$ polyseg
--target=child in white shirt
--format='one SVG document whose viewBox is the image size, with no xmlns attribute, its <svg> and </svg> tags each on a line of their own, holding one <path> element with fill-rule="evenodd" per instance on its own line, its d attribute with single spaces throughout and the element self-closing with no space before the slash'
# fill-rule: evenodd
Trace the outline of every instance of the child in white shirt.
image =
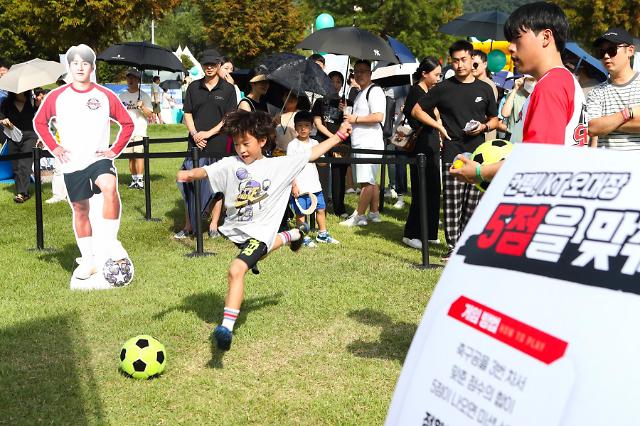
<svg viewBox="0 0 640 426">
<path fill-rule="evenodd" d="M 316 213 L 316 218 L 319 229 L 316 241 L 322 243 L 339 244 L 338 240 L 334 239 L 327 230 L 326 223 L 326 205 L 323 194 L 316 165 L 308 162 L 293 181 L 290 204 L 296 216 L 296 222 L 298 226 L 304 224 L 306 215 Z M 320 143 L 309 137 L 313 124 L 313 117 L 311 113 L 304 111 L 299 111 L 294 118 L 294 126 L 298 136 L 287 145 L 287 155 L 297 155 L 301 153 L 308 152 Z M 303 242 L 306 247 L 317 247 L 309 236 L 305 236 Z M 315 208 L 312 204 L 317 201 Z"/>
</svg>

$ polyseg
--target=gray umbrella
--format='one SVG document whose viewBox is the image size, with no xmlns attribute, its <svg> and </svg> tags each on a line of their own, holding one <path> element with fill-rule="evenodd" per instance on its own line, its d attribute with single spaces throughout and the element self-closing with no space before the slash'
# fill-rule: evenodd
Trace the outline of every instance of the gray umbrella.
<svg viewBox="0 0 640 426">
<path fill-rule="evenodd" d="M 481 12 L 465 14 L 439 27 L 439 31 L 446 34 L 461 36 L 473 36 L 480 39 L 504 40 L 504 24 L 510 15 L 498 10 L 493 10 Z"/>
</svg>

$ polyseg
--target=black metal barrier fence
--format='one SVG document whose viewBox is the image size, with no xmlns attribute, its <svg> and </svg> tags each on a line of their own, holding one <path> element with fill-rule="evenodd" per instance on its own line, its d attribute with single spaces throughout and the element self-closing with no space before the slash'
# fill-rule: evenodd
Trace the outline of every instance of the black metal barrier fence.
<svg viewBox="0 0 640 426">
<path fill-rule="evenodd" d="M 430 268 L 429 259 L 428 225 L 427 221 L 426 170 L 426 158 L 425 154 L 419 154 L 414 158 L 408 158 L 406 152 L 399 151 L 356 149 L 348 149 L 349 153 L 382 155 L 377 158 L 360 158 L 346 157 L 342 158 L 328 157 L 322 157 L 314 162 L 320 163 L 341 164 L 384 164 L 417 165 L 419 173 L 419 198 L 422 251 L 422 263 L 417 267 L 422 268 Z M 151 214 L 150 158 L 184 158 L 191 155 L 194 165 L 199 164 L 200 153 L 198 148 L 194 147 L 189 151 L 159 152 L 150 153 L 149 148 L 150 144 L 186 142 L 187 137 L 150 139 L 146 137 L 141 141 L 129 143 L 128 147 L 143 145 L 143 153 L 122 153 L 117 159 L 123 159 L 144 158 L 144 165 L 145 221 L 154 221 Z M 44 232 L 42 202 L 42 189 L 40 163 L 43 157 L 54 157 L 51 153 L 35 146 L 31 153 L 12 154 L 0 156 L 0 161 L 8 161 L 29 158 L 33 158 L 34 167 L 36 220 L 36 248 L 44 251 Z M 196 222 L 196 250 L 195 255 L 204 255 L 204 247 L 201 221 Z M 194 181 L 195 205 L 196 212 L 201 212 L 200 189 L 201 181 Z M 382 167 L 380 189 L 380 211 L 383 211 L 384 197 L 385 167 Z M 207 154 L 207 157 L 218 159 L 235 154 L 222 151 Z M 331 152 L 344 152 L 334 148 Z M 388 158 L 393 155 L 397 158 Z"/>
</svg>

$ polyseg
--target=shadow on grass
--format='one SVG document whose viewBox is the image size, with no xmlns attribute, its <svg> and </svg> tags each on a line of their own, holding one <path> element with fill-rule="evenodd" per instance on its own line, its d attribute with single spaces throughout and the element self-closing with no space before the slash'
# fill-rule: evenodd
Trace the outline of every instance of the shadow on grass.
<svg viewBox="0 0 640 426">
<path fill-rule="evenodd" d="M 378 341 L 369 341 L 357 340 L 349 344 L 347 348 L 353 355 L 364 358 L 376 358 L 394 360 L 402 363 L 407 353 L 413 337 L 417 329 L 417 325 L 404 322 L 393 322 L 389 316 L 382 312 L 369 309 L 363 309 L 361 310 L 351 311 L 348 316 L 363 324 L 381 328 L 380 336 Z"/>
<path fill-rule="evenodd" d="M 213 292 L 204 292 L 185 297 L 180 305 L 162 311 L 154 315 L 153 319 L 160 319 L 169 313 L 176 311 L 185 312 L 193 312 L 204 322 L 211 324 L 221 320 L 224 307 L 224 298 L 220 295 Z M 266 296 L 248 298 L 243 301 L 238 319 L 235 324 L 234 332 L 246 322 L 249 313 L 269 306 L 273 306 L 278 304 L 283 295 L 282 291 L 274 294 Z M 224 352 L 217 349 L 215 341 L 211 341 L 211 348 L 212 358 L 206 365 L 211 368 L 223 368 L 223 360 Z"/>
<path fill-rule="evenodd" d="M 104 423 L 104 415 L 97 387 L 89 361 L 90 351 L 81 330 L 82 326 L 77 316 L 72 313 L 27 321 L 0 331 L 0 423 L 16 425 L 23 424 L 69 424 L 80 425 Z"/>
<path fill-rule="evenodd" d="M 76 244 L 66 244 L 61 248 L 56 248 L 55 250 L 44 252 L 39 255 L 39 259 L 49 263 L 56 262 L 65 270 L 72 274 L 75 267 L 75 258 L 80 256 L 79 250 Z"/>
</svg>

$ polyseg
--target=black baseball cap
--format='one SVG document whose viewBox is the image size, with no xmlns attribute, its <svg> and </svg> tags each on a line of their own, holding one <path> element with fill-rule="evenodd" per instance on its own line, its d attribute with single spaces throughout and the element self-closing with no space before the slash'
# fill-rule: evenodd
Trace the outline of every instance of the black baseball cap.
<svg viewBox="0 0 640 426">
<path fill-rule="evenodd" d="M 210 64 L 218 65 L 222 63 L 222 55 L 215 49 L 207 49 L 202 52 L 200 61 L 201 65 Z"/>
<path fill-rule="evenodd" d="M 622 44 L 633 45 L 633 38 L 625 29 L 617 27 L 610 28 L 594 42 L 594 46 L 596 46 L 603 42 L 607 41 L 616 44 Z"/>
</svg>

